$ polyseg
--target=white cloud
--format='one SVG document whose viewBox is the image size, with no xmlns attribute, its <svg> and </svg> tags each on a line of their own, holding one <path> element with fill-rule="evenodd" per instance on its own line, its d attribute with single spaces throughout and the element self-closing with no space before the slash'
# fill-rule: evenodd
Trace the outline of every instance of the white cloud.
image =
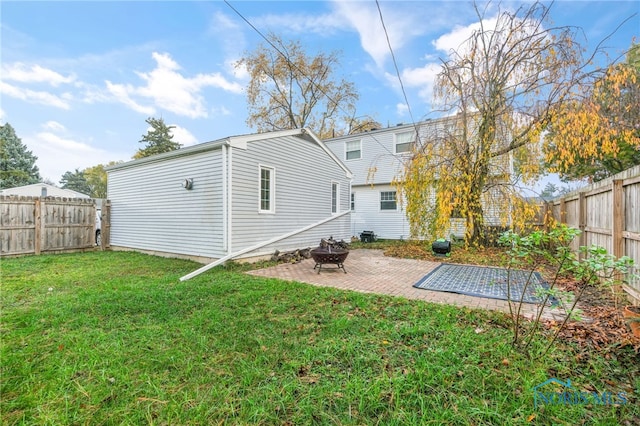
<svg viewBox="0 0 640 426">
<path fill-rule="evenodd" d="M 36 134 L 36 138 L 40 140 L 45 142 L 58 150 L 62 150 L 64 152 L 73 151 L 71 152 L 86 153 L 97 151 L 97 149 L 93 148 L 89 145 L 79 142 L 74 141 L 70 139 L 66 139 L 59 136 L 51 132 L 41 132 Z"/>
<path fill-rule="evenodd" d="M 2 68 L 2 75 L 4 80 L 15 81 L 23 83 L 46 83 L 55 87 L 63 83 L 67 84 L 76 81 L 76 76 L 72 74 L 66 77 L 61 74 L 50 69 L 45 68 L 38 65 L 33 65 L 30 67 L 23 63 L 18 62 L 13 64 L 3 65 Z"/>
<path fill-rule="evenodd" d="M 223 105 L 220 106 L 211 108 L 211 112 L 216 116 L 228 116 L 232 114 L 232 112 L 227 108 Z"/>
<path fill-rule="evenodd" d="M 46 130 L 48 130 L 62 132 L 66 131 L 66 130 L 65 126 L 55 121 L 51 120 L 43 124 L 42 127 Z"/>
<path fill-rule="evenodd" d="M 31 103 L 39 104 L 69 110 L 70 106 L 69 101 L 72 97 L 69 93 L 65 93 L 60 96 L 44 91 L 38 91 L 17 87 L 4 82 L 0 82 L 0 93 L 18 99 Z"/>
<path fill-rule="evenodd" d="M 348 23 L 347 17 L 343 13 L 321 14 L 312 15 L 303 13 L 286 13 L 284 14 L 267 14 L 253 19 L 254 24 L 259 28 L 268 28 L 279 34 L 286 32 L 300 34 L 308 34 L 310 33 L 324 36 L 332 34 L 338 31 L 342 31 Z"/>
<path fill-rule="evenodd" d="M 382 67 L 386 58 L 390 57 L 389 43 L 396 53 L 414 39 L 444 26 L 446 21 L 449 26 L 452 19 L 448 13 L 450 6 L 444 5 L 440 8 L 434 9 L 428 7 L 428 2 L 380 2 L 384 23 L 384 29 L 381 22 L 380 13 L 373 2 L 353 2 L 333 1 L 336 13 L 351 27 L 359 33 L 362 48 L 372 57 L 378 67 Z"/>
<path fill-rule="evenodd" d="M 449 54 L 453 51 L 458 51 L 461 55 L 463 52 L 465 43 L 472 35 L 476 31 L 481 29 L 481 22 L 476 22 L 467 26 L 456 26 L 453 30 L 433 41 L 433 46 L 437 49 L 445 52 Z M 488 31 L 496 29 L 497 18 L 493 18 L 489 19 L 483 20 L 482 25 L 485 31 L 490 30 Z"/>
<path fill-rule="evenodd" d="M 242 86 L 238 83 L 229 81 L 219 73 L 199 74 L 190 78 L 184 76 L 180 73 L 181 67 L 169 54 L 153 52 L 152 56 L 158 65 L 152 72 L 135 72 L 139 77 L 145 81 L 147 85 L 135 87 L 129 84 L 117 84 L 107 81 L 107 89 L 116 99 L 134 110 L 148 114 L 153 114 L 153 107 L 142 105 L 135 97 L 145 100 L 152 101 L 155 106 L 180 115 L 192 118 L 202 118 L 208 116 L 204 98 L 200 93 L 205 87 L 213 87 L 228 92 L 238 94 L 242 92 Z"/>
<path fill-rule="evenodd" d="M 106 81 L 107 90 L 117 101 L 122 103 L 137 112 L 147 115 L 154 115 L 156 110 L 151 106 L 147 106 L 141 105 L 135 101 L 130 96 L 130 94 L 134 94 L 136 90 L 133 86 L 129 85 L 115 84 L 109 81 Z M 100 95 L 94 94 L 95 99 L 99 99 Z"/>
<path fill-rule="evenodd" d="M 382 66 L 386 57 L 390 53 L 385 35 L 377 9 L 372 3 L 354 2 L 335 2 L 336 10 L 340 15 L 345 17 L 351 27 L 355 29 L 359 34 L 362 47 L 373 59 L 378 66 Z M 396 26 L 389 15 L 389 22 L 386 22 L 390 40 L 394 48 L 401 48 L 401 40 L 396 30 Z"/>
<path fill-rule="evenodd" d="M 177 142 L 185 146 L 189 146 L 197 144 L 198 142 L 197 138 L 190 132 L 186 129 L 175 124 L 169 126 L 176 126 L 171 130 L 171 134 L 175 137 L 173 137 L 173 141 Z"/>
<path fill-rule="evenodd" d="M 53 181 L 57 183 L 65 172 L 94 166 L 98 164 L 105 164 L 110 161 L 129 158 L 132 154 L 109 152 L 71 138 L 60 136 L 57 132 L 63 131 L 64 125 L 51 121 L 40 126 L 52 130 L 40 132 L 21 138 L 27 146 L 38 158 L 37 163 L 42 177 Z"/>
<path fill-rule="evenodd" d="M 401 77 L 405 89 L 417 89 L 420 99 L 429 104 L 433 98 L 433 91 L 435 84 L 436 77 L 441 70 L 440 64 L 433 62 L 425 64 L 423 67 L 413 68 L 407 68 L 401 71 Z M 390 85 L 400 90 L 397 74 L 385 73 L 385 77 Z M 402 115 L 401 111 L 398 109 L 398 114 Z"/>
<path fill-rule="evenodd" d="M 396 106 L 396 112 L 398 116 L 405 116 L 408 112 L 408 106 L 404 103 L 398 103 Z"/>
<path fill-rule="evenodd" d="M 208 32 L 215 37 L 216 41 L 222 45 L 223 50 L 229 54 L 238 54 L 236 53 L 245 49 L 246 41 L 243 31 L 245 27 L 244 25 L 240 25 L 239 21 L 234 20 L 220 11 L 218 11 L 213 15 L 209 25 Z"/>
</svg>

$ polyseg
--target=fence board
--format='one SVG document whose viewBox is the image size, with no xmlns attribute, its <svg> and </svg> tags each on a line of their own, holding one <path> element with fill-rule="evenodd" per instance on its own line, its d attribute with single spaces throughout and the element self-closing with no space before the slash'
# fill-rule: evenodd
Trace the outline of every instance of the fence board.
<svg viewBox="0 0 640 426">
<path fill-rule="evenodd" d="M 640 280 L 633 275 L 640 273 L 640 224 L 640 166 L 636 166 L 622 173 L 572 193 L 562 198 L 552 201 L 547 208 L 554 219 L 583 231 L 578 241 L 574 241 L 572 248 L 576 250 L 582 245 L 600 245 L 616 256 L 630 256 L 637 265 L 627 278 L 628 282 L 624 287 L 632 301 L 636 304 L 640 304 Z"/>
<path fill-rule="evenodd" d="M 78 250 L 95 249 L 95 227 L 96 207 L 95 200 L 45 197 L 0 196 L 0 256 L 4 256 Z"/>
</svg>

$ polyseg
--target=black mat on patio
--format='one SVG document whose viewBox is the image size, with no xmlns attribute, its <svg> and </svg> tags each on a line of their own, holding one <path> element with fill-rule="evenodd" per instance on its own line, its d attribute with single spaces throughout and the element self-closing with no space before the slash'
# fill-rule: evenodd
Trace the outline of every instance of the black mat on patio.
<svg viewBox="0 0 640 426">
<path fill-rule="evenodd" d="M 417 282 L 414 287 L 430 290 L 448 292 L 495 299 L 508 300 L 507 283 L 508 270 L 503 268 L 448 264 L 444 263 L 440 265 Z M 511 301 L 519 301 L 522 296 L 525 303 L 542 303 L 543 297 L 537 296 L 538 289 L 543 288 L 547 289 L 548 285 L 537 272 L 532 275 L 523 297 L 523 290 L 531 271 L 511 270 L 509 275 L 511 283 L 510 294 Z M 552 306 L 558 301 L 550 297 L 549 301 Z"/>
</svg>

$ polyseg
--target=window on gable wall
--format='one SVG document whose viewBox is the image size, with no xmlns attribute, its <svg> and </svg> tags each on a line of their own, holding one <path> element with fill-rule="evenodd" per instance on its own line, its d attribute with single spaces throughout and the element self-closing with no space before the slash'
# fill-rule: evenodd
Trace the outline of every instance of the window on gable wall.
<svg viewBox="0 0 640 426">
<path fill-rule="evenodd" d="M 415 144 L 415 131 L 413 130 L 395 134 L 395 153 L 407 153 L 412 151 Z"/>
<path fill-rule="evenodd" d="M 381 191 L 380 194 L 380 210 L 397 210 L 396 191 Z"/>
<path fill-rule="evenodd" d="M 346 160 L 359 159 L 361 158 L 361 140 L 355 141 L 349 141 L 345 142 L 345 156 Z"/>
<path fill-rule="evenodd" d="M 337 213 L 339 209 L 339 183 L 335 182 L 332 182 L 331 187 L 331 212 L 333 213 Z"/>
<path fill-rule="evenodd" d="M 352 192 L 350 196 L 351 199 L 350 208 L 353 212 L 355 209 L 355 193 Z"/>
<path fill-rule="evenodd" d="M 260 166 L 260 195 L 259 204 L 260 206 L 259 211 L 265 213 L 272 213 L 275 211 L 274 200 L 275 190 L 274 192 L 275 182 L 274 169 L 269 167 Z"/>
</svg>

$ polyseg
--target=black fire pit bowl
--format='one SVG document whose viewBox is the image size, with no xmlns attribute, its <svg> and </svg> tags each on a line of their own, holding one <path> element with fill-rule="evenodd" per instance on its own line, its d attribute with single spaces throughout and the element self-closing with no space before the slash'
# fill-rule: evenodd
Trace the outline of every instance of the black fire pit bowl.
<svg viewBox="0 0 640 426">
<path fill-rule="evenodd" d="M 317 248 L 310 251 L 311 256 L 315 262 L 314 271 L 317 267 L 319 274 L 323 265 L 328 264 L 332 264 L 336 265 L 338 269 L 342 269 L 346 274 L 346 271 L 343 264 L 349 254 L 348 250 L 341 249 L 321 248 Z"/>
</svg>

